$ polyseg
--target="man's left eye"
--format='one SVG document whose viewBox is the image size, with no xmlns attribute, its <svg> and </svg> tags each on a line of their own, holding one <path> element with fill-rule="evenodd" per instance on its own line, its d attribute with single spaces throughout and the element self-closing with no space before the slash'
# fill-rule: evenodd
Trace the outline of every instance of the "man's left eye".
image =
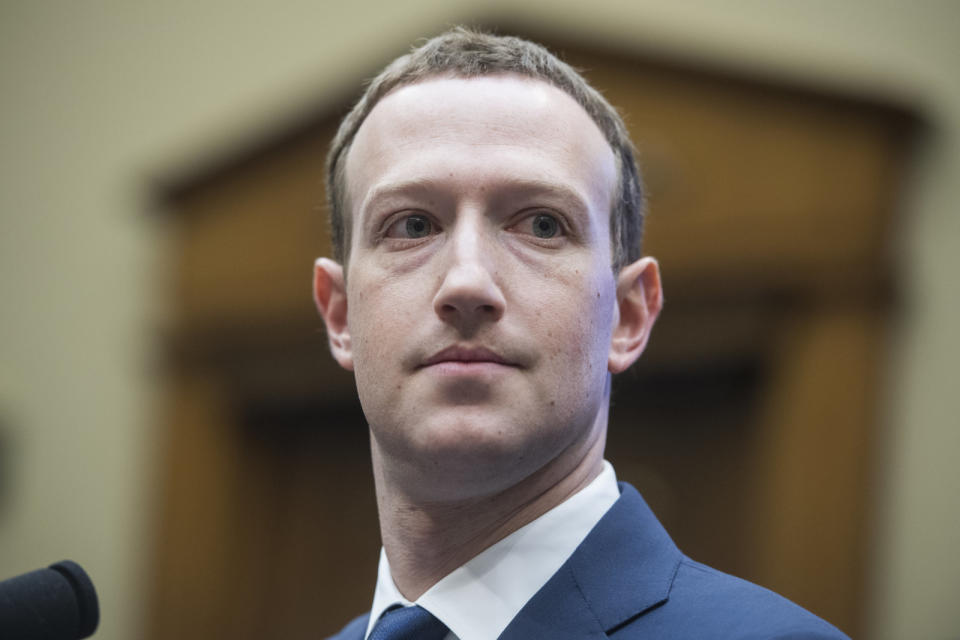
<svg viewBox="0 0 960 640">
<path fill-rule="evenodd" d="M 530 217 L 528 223 L 532 226 L 531 231 L 533 235 L 539 238 L 546 239 L 556 237 L 562 233 L 562 228 L 557 218 L 549 214 L 541 213 Z"/>
</svg>

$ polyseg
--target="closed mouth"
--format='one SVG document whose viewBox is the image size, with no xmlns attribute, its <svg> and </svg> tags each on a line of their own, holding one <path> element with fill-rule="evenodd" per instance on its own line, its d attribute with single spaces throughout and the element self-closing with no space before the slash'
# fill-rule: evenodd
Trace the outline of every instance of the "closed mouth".
<svg viewBox="0 0 960 640">
<path fill-rule="evenodd" d="M 425 367 L 443 363 L 459 363 L 463 364 L 480 363 L 490 363 L 508 366 L 518 366 L 499 354 L 485 347 L 477 347 L 462 345 L 452 345 L 434 354 L 425 360 L 421 366 Z"/>
</svg>

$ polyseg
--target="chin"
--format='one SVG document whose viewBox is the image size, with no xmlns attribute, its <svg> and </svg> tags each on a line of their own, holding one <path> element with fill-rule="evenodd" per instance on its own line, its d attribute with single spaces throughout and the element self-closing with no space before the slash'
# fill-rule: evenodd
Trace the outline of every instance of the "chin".
<svg viewBox="0 0 960 640">
<path fill-rule="evenodd" d="M 544 425 L 526 425 L 516 419 L 495 419 L 491 416 L 478 416 L 462 415 L 454 419 L 421 422 L 413 438 L 405 443 L 403 459 L 413 462 L 411 471 L 422 475 L 417 485 L 430 494 L 421 496 L 434 500 L 448 500 L 483 497 L 503 491 L 517 484 L 537 471 L 561 454 L 566 447 L 569 434 L 553 433 Z M 505 424 L 516 425 L 513 429 L 504 428 Z"/>
</svg>

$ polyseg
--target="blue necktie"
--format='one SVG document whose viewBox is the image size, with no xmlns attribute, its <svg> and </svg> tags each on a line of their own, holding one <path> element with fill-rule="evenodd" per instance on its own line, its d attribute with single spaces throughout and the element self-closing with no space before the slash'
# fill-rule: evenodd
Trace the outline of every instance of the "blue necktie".
<svg viewBox="0 0 960 640">
<path fill-rule="evenodd" d="M 447 627 L 427 611 L 418 605 L 407 607 L 400 607 L 389 609 L 382 615 L 372 630 L 368 640 L 442 640 L 448 631 Z"/>
</svg>

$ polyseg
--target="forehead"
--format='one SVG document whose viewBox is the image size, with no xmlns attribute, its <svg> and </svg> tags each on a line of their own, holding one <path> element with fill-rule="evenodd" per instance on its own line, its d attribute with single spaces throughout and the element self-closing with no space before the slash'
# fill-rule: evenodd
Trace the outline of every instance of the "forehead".
<svg viewBox="0 0 960 640">
<path fill-rule="evenodd" d="M 430 181 L 441 178 L 473 178 L 470 184 L 496 184 L 496 179 L 525 179 L 545 183 L 553 182 L 580 191 L 584 199 L 608 212 L 616 175 L 613 152 L 599 128 L 581 106 L 569 95 L 544 81 L 508 74 L 475 78 L 439 77 L 400 87 L 379 101 L 360 128 L 345 163 L 348 200 L 354 213 L 362 210 L 365 197 L 378 186 L 396 181 Z"/>
</svg>

